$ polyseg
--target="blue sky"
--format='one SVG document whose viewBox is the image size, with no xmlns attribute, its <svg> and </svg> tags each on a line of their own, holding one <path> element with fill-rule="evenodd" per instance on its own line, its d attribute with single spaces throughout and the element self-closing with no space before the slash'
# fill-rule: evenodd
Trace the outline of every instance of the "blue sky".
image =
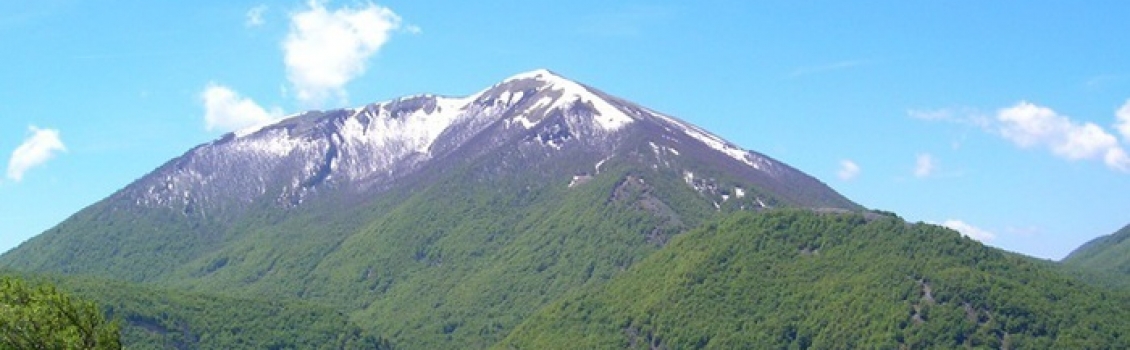
<svg viewBox="0 0 1130 350">
<path fill-rule="evenodd" d="M 706 128 L 743 147 L 765 153 L 813 175 L 865 206 L 896 212 L 909 220 L 947 224 L 996 247 L 1056 260 L 1083 242 L 1130 224 L 1130 89 L 1129 3 L 1028 1 L 877 1 L 866 4 L 824 1 L 568 2 L 513 1 L 471 2 L 407 1 L 236 1 L 210 2 L 45 0 L 0 3 L 0 82 L 0 155 L 5 172 L 0 182 L 0 251 L 10 248 L 110 194 L 176 156 L 227 131 L 306 109 L 354 106 L 417 93 L 468 95 L 516 73 L 541 67 Z"/>
</svg>

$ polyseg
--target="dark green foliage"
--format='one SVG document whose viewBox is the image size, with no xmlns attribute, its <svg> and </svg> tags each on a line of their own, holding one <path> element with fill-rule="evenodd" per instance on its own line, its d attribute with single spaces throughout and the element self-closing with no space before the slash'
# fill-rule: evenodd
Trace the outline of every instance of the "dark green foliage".
<svg viewBox="0 0 1130 350">
<path fill-rule="evenodd" d="M 547 180 L 532 177 L 490 182 L 488 186 L 472 186 L 460 181 L 442 182 L 413 196 L 347 240 L 315 269 L 316 280 L 305 296 L 337 300 L 359 310 L 354 315 L 359 322 L 380 330 L 397 344 L 415 348 L 486 347 L 501 339 L 530 313 L 570 291 L 590 285 L 603 283 L 662 246 L 666 239 L 713 214 L 713 210 L 686 187 L 657 176 L 648 178 L 644 185 L 638 185 L 639 176 L 610 166 L 604 174 L 579 187 L 567 188 L 568 179 L 553 179 L 554 186 L 543 185 Z M 656 216 L 643 202 L 672 209 Z M 656 198 L 666 198 L 661 206 Z"/>
<path fill-rule="evenodd" d="M 908 224 L 893 218 L 877 218 L 871 221 L 858 214 L 816 214 L 797 210 L 761 214 L 741 213 L 681 236 L 610 283 L 558 300 L 534 314 L 499 344 L 500 348 L 542 349 L 547 348 L 901 348 L 1122 348 L 1130 346 L 1125 330 L 1130 329 L 1130 303 L 1126 296 L 1081 284 L 1051 268 L 982 245 L 945 228 L 922 224 Z"/>
<path fill-rule="evenodd" d="M 72 297 L 55 289 L 53 285 L 45 283 L 30 284 L 18 278 L 0 276 L 0 349 L 121 349 L 119 326 L 115 323 L 107 321 L 94 303 Z"/>
<path fill-rule="evenodd" d="M 181 292 L 129 283 L 74 277 L 53 276 L 45 278 L 74 294 L 97 302 L 101 307 L 101 311 L 91 303 L 83 304 L 100 319 L 104 313 L 121 324 L 121 340 L 126 347 L 132 349 L 391 349 L 388 341 L 363 330 L 337 310 L 307 302 L 237 298 Z"/>
<path fill-rule="evenodd" d="M 136 281 L 149 281 L 157 279 L 181 266 L 199 253 L 212 248 L 222 242 L 218 228 L 204 220 L 190 220 L 183 214 L 167 209 L 140 211 L 135 208 L 124 208 L 111 201 L 102 201 L 75 214 L 59 225 L 12 250 L 21 250 L 25 252 L 17 257 L 7 253 L 1 258 L 5 267 L 42 272 L 99 275 L 116 279 Z M 123 254 L 122 258 L 112 259 L 105 258 L 114 254 Z"/>
</svg>

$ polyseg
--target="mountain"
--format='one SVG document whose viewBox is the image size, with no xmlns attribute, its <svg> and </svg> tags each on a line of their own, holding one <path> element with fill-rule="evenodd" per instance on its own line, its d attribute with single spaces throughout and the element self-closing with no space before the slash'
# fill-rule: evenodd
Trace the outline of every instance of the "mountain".
<svg viewBox="0 0 1130 350">
<path fill-rule="evenodd" d="M 1060 262 L 1069 269 L 1101 284 L 1126 287 L 1130 285 L 1130 224 L 1114 233 L 1091 240 L 1073 251 Z"/>
<path fill-rule="evenodd" d="M 300 298 L 348 311 L 353 321 L 397 343 L 421 348 L 484 347 L 494 344 L 533 312 L 563 295 L 611 280 L 665 245 L 672 237 L 727 212 L 791 207 L 836 211 L 860 211 L 860 207 L 812 177 L 760 153 L 746 151 L 702 129 L 547 71 L 522 73 L 467 97 L 412 96 L 355 108 L 302 113 L 265 127 L 232 133 L 191 150 L 0 257 L 0 266 L 25 271 L 82 275 L 136 282 L 192 292 L 233 294 L 237 297 L 276 299 Z"/>
<path fill-rule="evenodd" d="M 329 340 L 330 348 L 373 345 L 403 348 L 780 348 L 839 347 L 915 348 L 936 347 L 1077 348 L 1128 347 L 1129 293 L 1082 283 L 1056 266 L 984 246 L 945 228 L 904 221 L 893 214 L 867 211 L 812 177 L 760 153 L 744 150 L 702 129 L 545 70 L 519 74 L 467 97 L 411 96 L 355 108 L 304 112 L 271 125 L 236 132 L 196 147 L 0 257 L 0 267 L 36 274 L 64 275 L 73 290 L 131 321 L 126 334 L 133 347 L 300 347 Z"/>
<path fill-rule="evenodd" d="M 980 244 L 949 229 L 925 224 L 908 224 L 897 218 L 867 218 L 858 214 L 819 214 L 801 211 L 776 211 L 762 214 L 738 213 L 675 238 L 668 246 L 634 265 L 627 273 L 605 284 L 559 299 L 529 317 L 495 348 L 526 349 L 580 348 L 633 348 L 656 349 L 708 348 L 728 349 L 751 348 L 869 348 L 900 349 L 939 348 L 1064 349 L 1127 348 L 1130 344 L 1126 331 L 1130 325 L 1130 299 L 1127 294 L 1079 283 L 1050 266 Z"/>
</svg>

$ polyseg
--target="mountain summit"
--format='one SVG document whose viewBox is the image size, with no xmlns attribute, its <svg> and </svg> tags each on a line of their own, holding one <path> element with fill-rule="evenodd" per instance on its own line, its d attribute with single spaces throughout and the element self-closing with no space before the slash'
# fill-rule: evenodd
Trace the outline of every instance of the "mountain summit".
<svg viewBox="0 0 1130 350">
<path fill-rule="evenodd" d="M 351 193 L 378 193 L 425 167 L 449 161 L 449 155 L 479 152 L 508 152 L 517 149 L 524 155 L 553 158 L 553 153 L 584 152 L 596 157 L 587 169 L 574 169 L 569 175 L 587 176 L 597 172 L 597 161 L 630 155 L 621 152 L 646 145 L 652 154 L 633 154 L 652 166 L 674 168 L 672 162 L 679 158 L 707 160 L 745 181 L 748 188 L 715 188 L 692 167 L 674 169 L 700 190 L 739 197 L 750 190 L 761 192 L 754 200 L 759 207 L 776 205 L 847 208 L 858 207 L 816 180 L 764 155 L 744 150 L 698 127 L 612 96 L 543 69 L 519 74 L 470 96 L 457 98 L 432 95 L 411 96 L 351 109 L 305 112 L 257 130 L 229 134 L 218 140 L 195 148 L 113 196 L 146 207 L 174 207 L 199 216 L 240 207 L 248 203 L 271 202 L 283 206 L 297 206 L 318 193 L 346 188 Z"/>
<path fill-rule="evenodd" d="M 670 239 L 723 213 L 785 207 L 855 211 L 863 209 L 814 178 L 760 153 L 744 150 L 705 130 L 545 70 L 521 73 L 464 98 L 421 94 L 353 108 L 304 112 L 264 127 L 229 134 L 196 147 L 0 257 L 0 265 L 27 271 L 87 275 L 249 297 L 298 298 L 337 306 L 365 325 L 422 348 L 483 347 L 498 341 L 526 315 L 565 293 L 609 280 L 668 243 Z"/>
</svg>

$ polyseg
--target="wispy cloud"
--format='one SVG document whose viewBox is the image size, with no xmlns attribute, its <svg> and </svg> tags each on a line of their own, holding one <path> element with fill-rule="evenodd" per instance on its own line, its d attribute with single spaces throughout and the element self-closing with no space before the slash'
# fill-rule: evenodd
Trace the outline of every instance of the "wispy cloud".
<svg viewBox="0 0 1130 350">
<path fill-rule="evenodd" d="M 960 220 L 949 219 L 940 225 L 954 230 L 966 236 L 981 242 L 988 242 L 993 240 L 997 237 L 995 234 L 989 231 L 972 225 Z"/>
<path fill-rule="evenodd" d="M 26 172 L 31 169 L 42 165 L 51 159 L 60 152 L 64 152 L 67 150 L 60 138 L 59 130 L 53 129 L 41 129 L 34 126 L 29 126 L 29 135 L 12 153 L 9 160 L 7 171 L 7 178 L 18 182 L 22 180 Z"/>
<path fill-rule="evenodd" d="M 912 118 L 920 120 L 935 122 L 944 122 L 976 127 L 988 130 L 992 128 L 992 117 L 972 108 L 964 107 L 956 107 L 952 108 L 932 109 L 911 109 L 906 112 Z"/>
<path fill-rule="evenodd" d="M 245 16 L 246 18 L 244 23 L 246 27 L 257 27 L 262 26 L 265 22 L 263 16 L 268 9 L 268 5 L 258 5 L 248 10 Z"/>
<path fill-rule="evenodd" d="M 264 126 L 277 121 L 282 112 L 276 108 L 269 112 L 251 99 L 240 96 L 237 92 L 228 87 L 214 83 L 209 83 L 201 93 L 201 97 L 205 110 L 205 128 L 210 131 L 217 130 L 225 132 L 240 131 L 245 129 Z"/>
<path fill-rule="evenodd" d="M 858 177 L 862 170 L 854 161 L 848 159 L 840 160 L 840 166 L 837 172 L 837 176 L 842 180 L 846 181 L 850 181 Z"/>
<path fill-rule="evenodd" d="M 914 171 L 915 177 L 922 178 L 930 177 L 932 175 L 937 171 L 936 161 L 932 155 L 927 153 L 923 153 L 918 155 L 917 156 Z"/>
<path fill-rule="evenodd" d="M 1102 75 L 1097 75 L 1089 78 L 1083 83 L 1086 88 L 1095 89 L 1103 88 L 1110 84 L 1114 83 L 1120 80 L 1120 77 L 1116 75 L 1106 74 Z"/>
<path fill-rule="evenodd" d="M 1023 237 L 1033 237 L 1042 234 L 1043 230 L 1036 226 L 1010 226 L 1005 229 L 1006 234 L 1018 236 Z"/>
<path fill-rule="evenodd" d="M 866 65 L 871 63 L 871 61 L 865 60 L 845 60 L 826 64 L 813 66 L 800 67 L 792 71 L 789 75 L 790 78 L 797 78 L 805 76 L 827 73 L 855 68 Z"/>
<path fill-rule="evenodd" d="M 283 44 L 287 76 L 300 102 L 314 107 L 321 104 L 331 97 L 335 97 L 343 101 L 347 99 L 346 84 L 365 73 L 368 60 L 388 42 L 392 33 L 401 27 L 401 18 L 390 9 L 369 3 L 359 7 L 346 7 L 333 10 L 327 9 L 322 1 L 310 0 L 305 10 L 293 14 L 290 18 L 290 30 Z"/>
</svg>

